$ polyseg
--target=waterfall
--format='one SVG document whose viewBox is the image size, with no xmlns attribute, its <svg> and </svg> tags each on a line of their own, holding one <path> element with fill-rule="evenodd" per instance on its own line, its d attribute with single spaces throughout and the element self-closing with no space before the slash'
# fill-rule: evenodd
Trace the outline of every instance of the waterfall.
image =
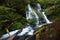
<svg viewBox="0 0 60 40">
<path fill-rule="evenodd" d="M 27 25 L 27 27 L 23 28 L 22 32 L 17 35 L 18 36 L 29 35 L 33 35 L 34 30 L 32 28 L 30 25 Z"/>
<path fill-rule="evenodd" d="M 35 20 L 36 23 L 36 26 L 34 27 L 33 28 L 28 22 L 25 28 L 23 28 L 21 32 L 17 34 L 17 36 L 21 36 L 28 35 L 33 35 L 33 34 L 35 30 L 33 29 L 36 28 L 35 29 L 43 26 L 44 25 L 46 25 L 51 23 L 53 22 L 50 22 L 45 14 L 46 13 L 42 11 L 41 6 L 38 2 L 36 5 L 36 9 L 37 9 L 38 13 L 42 15 L 42 17 L 46 22 L 42 24 L 40 24 L 41 19 L 40 21 L 39 18 L 40 18 L 34 10 L 35 8 L 31 8 L 33 7 L 29 5 L 31 4 L 28 4 L 28 10 L 26 12 L 26 18 L 29 22 L 29 19 L 31 19 L 35 18 L 36 22 Z M 8 38 L 10 36 L 7 34 L 6 34 L 2 35 L 2 37 L 0 39 L 0 40 L 3 39 Z M 14 30 L 16 31 L 13 31 L 9 33 L 10 35 L 11 36 L 15 34 L 18 30 Z M 32 16 L 32 14 L 33 14 L 33 15 Z"/>
<path fill-rule="evenodd" d="M 51 23 L 53 22 L 50 22 L 45 14 L 45 12 L 42 12 L 42 15 L 45 20 L 47 24 Z"/>
<path fill-rule="evenodd" d="M 40 14 L 42 11 L 41 6 L 38 2 L 37 5 L 37 9 Z"/>
<path fill-rule="evenodd" d="M 39 23 L 39 18 L 35 11 L 34 12 L 30 5 L 29 3 L 28 6 L 28 11 L 26 13 L 26 19 L 28 20 L 29 19 L 33 19 L 35 17 L 36 19 L 36 27 Z M 33 16 L 32 14 L 34 14 L 34 17 Z"/>
<path fill-rule="evenodd" d="M 42 14 L 43 19 L 45 20 L 47 24 L 51 23 L 53 22 L 50 22 L 45 14 L 46 13 L 42 11 L 41 6 L 38 2 L 37 4 L 37 8 L 38 12 Z"/>
</svg>

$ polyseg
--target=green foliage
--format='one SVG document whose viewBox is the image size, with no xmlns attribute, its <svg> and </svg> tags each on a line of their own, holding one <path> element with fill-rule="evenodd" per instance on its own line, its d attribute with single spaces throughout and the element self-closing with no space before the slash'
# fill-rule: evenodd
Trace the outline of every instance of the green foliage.
<svg viewBox="0 0 60 40">
<path fill-rule="evenodd" d="M 27 8 L 27 4 L 31 3 L 29 4 L 34 5 L 38 2 L 40 3 L 43 9 L 43 12 L 44 10 L 49 19 L 51 19 L 53 21 L 60 20 L 60 0 L 0 0 L 0 34 L 4 32 L 5 30 L 5 28 L 7 28 L 11 30 L 14 30 L 22 28 L 27 22 L 26 23 L 25 14 Z M 34 26 L 36 25 L 36 19 L 34 17 L 33 19 L 29 19 L 28 22 L 29 23 Z M 40 17 L 41 17 L 41 15 L 37 13 Z M 45 30 L 48 31 L 48 30 L 49 29 Z M 43 19 L 42 21 L 44 21 Z M 3 31 L 3 29 L 4 29 L 4 30 Z M 42 30 L 43 30 L 43 29 L 42 28 Z"/>
<path fill-rule="evenodd" d="M 13 30 L 14 30 L 23 28 L 23 24 L 19 22 L 16 23 L 12 25 L 13 26 L 8 29 Z"/>
<path fill-rule="evenodd" d="M 46 9 L 44 8 L 50 7 L 59 3 L 59 0 L 38 0 L 42 7 L 42 8 Z"/>
<path fill-rule="evenodd" d="M 39 1 L 35 0 L 30 0 L 30 4 L 32 5 L 34 5 Z"/>
<path fill-rule="evenodd" d="M 5 28 L 7 28 L 11 30 L 14 30 L 22 28 L 25 23 L 26 23 L 26 19 L 18 13 L 17 13 L 15 9 L 9 8 L 4 6 L 0 6 L 0 30 L 3 34 L 3 30 L 2 32 L 3 28 L 5 31 Z M 19 23 L 18 24 L 18 22 L 19 22 Z"/>
<path fill-rule="evenodd" d="M 29 19 L 28 22 L 30 24 L 34 26 L 36 25 L 36 19 L 34 17 L 33 19 Z"/>
<path fill-rule="evenodd" d="M 0 31 L 1 33 L 0 34 L 3 33 L 3 28 L 5 31 L 5 28 L 8 28 L 10 30 L 14 30 L 22 28 L 26 23 L 25 14 L 27 4 L 31 1 L 27 0 L 0 0 L 0 23 L 1 27 L 0 25 Z"/>
<path fill-rule="evenodd" d="M 18 13 L 25 17 L 26 7 L 29 2 L 28 0 L 6 0 L 5 6 L 15 9 L 17 13 Z"/>
<path fill-rule="evenodd" d="M 59 9 L 60 6 L 59 5 L 55 5 L 49 8 L 46 8 L 45 11 L 48 16 L 48 18 L 52 20 L 53 21 L 60 20 L 60 15 L 59 17 L 60 13 L 60 10 L 59 12 L 60 8 Z"/>
<path fill-rule="evenodd" d="M 43 9 L 43 12 L 44 10 L 47 16 L 48 16 L 49 20 L 53 21 L 60 20 L 60 15 L 59 17 L 60 13 L 60 10 L 59 12 L 60 8 L 60 0 L 38 0 L 41 5 Z"/>
</svg>

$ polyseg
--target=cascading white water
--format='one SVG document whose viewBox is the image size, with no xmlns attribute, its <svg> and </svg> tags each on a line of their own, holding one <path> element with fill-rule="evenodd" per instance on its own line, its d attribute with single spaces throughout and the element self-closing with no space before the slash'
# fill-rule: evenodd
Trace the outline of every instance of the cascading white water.
<svg viewBox="0 0 60 40">
<path fill-rule="evenodd" d="M 26 13 L 26 17 L 27 21 L 28 19 L 32 19 L 32 14 L 31 16 L 32 11 L 28 3 L 28 9 L 29 9 Z"/>
<path fill-rule="evenodd" d="M 26 19 L 28 20 L 29 19 L 33 19 L 34 18 L 32 14 L 34 14 L 34 15 L 36 19 L 36 27 L 39 23 L 39 18 L 35 11 L 34 12 L 30 5 L 29 3 L 28 5 L 28 10 L 26 14 Z"/>
<path fill-rule="evenodd" d="M 16 31 L 9 32 L 9 34 L 6 34 L 2 35 L 2 37 L 0 39 L 1 40 L 9 37 L 9 35 L 11 36 L 15 34 L 15 33 L 19 31 L 20 30 L 14 30 Z"/>
<path fill-rule="evenodd" d="M 38 2 L 37 4 L 37 10 L 40 14 L 42 11 L 41 6 Z"/>
<path fill-rule="evenodd" d="M 33 33 L 34 31 L 30 25 L 28 25 L 24 28 L 23 28 L 22 32 L 17 35 L 18 36 L 29 35 L 33 35 Z"/>
<path fill-rule="evenodd" d="M 34 14 L 34 15 L 36 19 L 36 27 L 39 23 L 39 19 L 38 15 L 34 12 L 29 3 L 28 6 L 28 11 L 26 13 L 26 19 L 28 20 L 29 19 L 33 19 L 34 18 L 32 14 Z M 23 28 L 22 32 L 17 35 L 19 36 L 23 36 L 24 34 L 29 35 L 33 35 L 34 30 L 32 29 L 31 25 L 27 24 L 29 25 L 25 27 L 27 28 Z"/>
<path fill-rule="evenodd" d="M 36 8 L 37 8 L 37 10 L 39 13 L 42 14 L 43 19 L 46 21 L 46 23 L 42 24 L 39 23 L 41 20 L 39 20 L 40 17 L 37 15 L 37 13 L 34 11 L 34 8 L 31 7 L 30 4 L 28 4 L 28 11 L 26 12 L 26 18 L 28 20 L 28 19 L 33 19 L 33 18 L 36 18 L 36 25 L 35 28 L 42 27 L 43 25 L 46 25 L 51 23 L 53 23 L 48 20 L 47 16 L 45 15 L 45 12 L 42 12 L 42 10 L 40 4 L 38 2 L 37 5 L 36 5 L 37 7 Z M 22 29 L 22 31 L 20 33 L 17 34 L 17 36 L 23 36 L 23 35 L 33 35 L 34 32 L 34 28 L 32 28 L 32 26 L 28 23 L 25 28 Z M 10 36 L 7 34 L 4 35 L 0 38 L 0 40 L 2 39 L 8 38 Z M 9 33 L 11 37 L 12 35 L 14 35 L 15 33 L 18 32 L 18 30 L 16 30 Z M 32 15 L 32 14 L 34 14 Z M 35 15 L 33 16 L 33 15 Z"/>
<path fill-rule="evenodd" d="M 50 22 L 45 14 L 45 12 L 42 12 L 42 15 L 45 20 L 47 24 L 51 23 L 53 22 Z"/>
<path fill-rule="evenodd" d="M 45 14 L 45 12 L 42 12 L 41 6 L 38 2 L 37 4 L 37 8 L 38 12 L 42 14 L 43 19 L 45 20 L 47 24 L 48 24 L 53 22 L 50 22 Z"/>
</svg>

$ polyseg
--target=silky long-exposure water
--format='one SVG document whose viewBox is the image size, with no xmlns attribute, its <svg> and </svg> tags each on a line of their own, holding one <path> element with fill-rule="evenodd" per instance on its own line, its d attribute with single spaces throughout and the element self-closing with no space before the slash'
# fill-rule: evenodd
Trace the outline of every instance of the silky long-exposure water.
<svg viewBox="0 0 60 40">
<path fill-rule="evenodd" d="M 26 12 L 26 18 L 29 22 L 29 19 L 31 19 L 35 18 L 36 22 L 35 20 L 36 24 L 36 25 L 33 29 L 33 25 L 32 27 L 28 22 L 25 28 L 23 28 L 21 32 L 17 34 L 17 36 L 21 36 L 28 35 L 33 35 L 35 30 L 34 29 L 41 27 L 44 25 L 46 25 L 51 23 L 53 22 L 50 22 L 45 14 L 46 13 L 42 11 L 41 6 L 38 2 L 36 5 L 37 12 L 38 11 L 42 16 L 42 18 L 47 22 L 43 23 L 40 24 L 39 22 L 42 21 L 38 19 L 40 18 L 34 10 L 36 8 L 32 8 L 32 7 L 29 3 L 28 6 L 28 10 Z M 10 34 L 10 36 L 14 35 L 17 31 L 18 33 L 18 30 L 16 30 L 11 32 L 8 34 L 1 35 L 3 36 L 1 38 L 0 36 L 0 40 L 4 39 L 9 37 L 9 34 Z M 33 14 L 33 15 L 32 16 L 32 14 Z"/>
</svg>

